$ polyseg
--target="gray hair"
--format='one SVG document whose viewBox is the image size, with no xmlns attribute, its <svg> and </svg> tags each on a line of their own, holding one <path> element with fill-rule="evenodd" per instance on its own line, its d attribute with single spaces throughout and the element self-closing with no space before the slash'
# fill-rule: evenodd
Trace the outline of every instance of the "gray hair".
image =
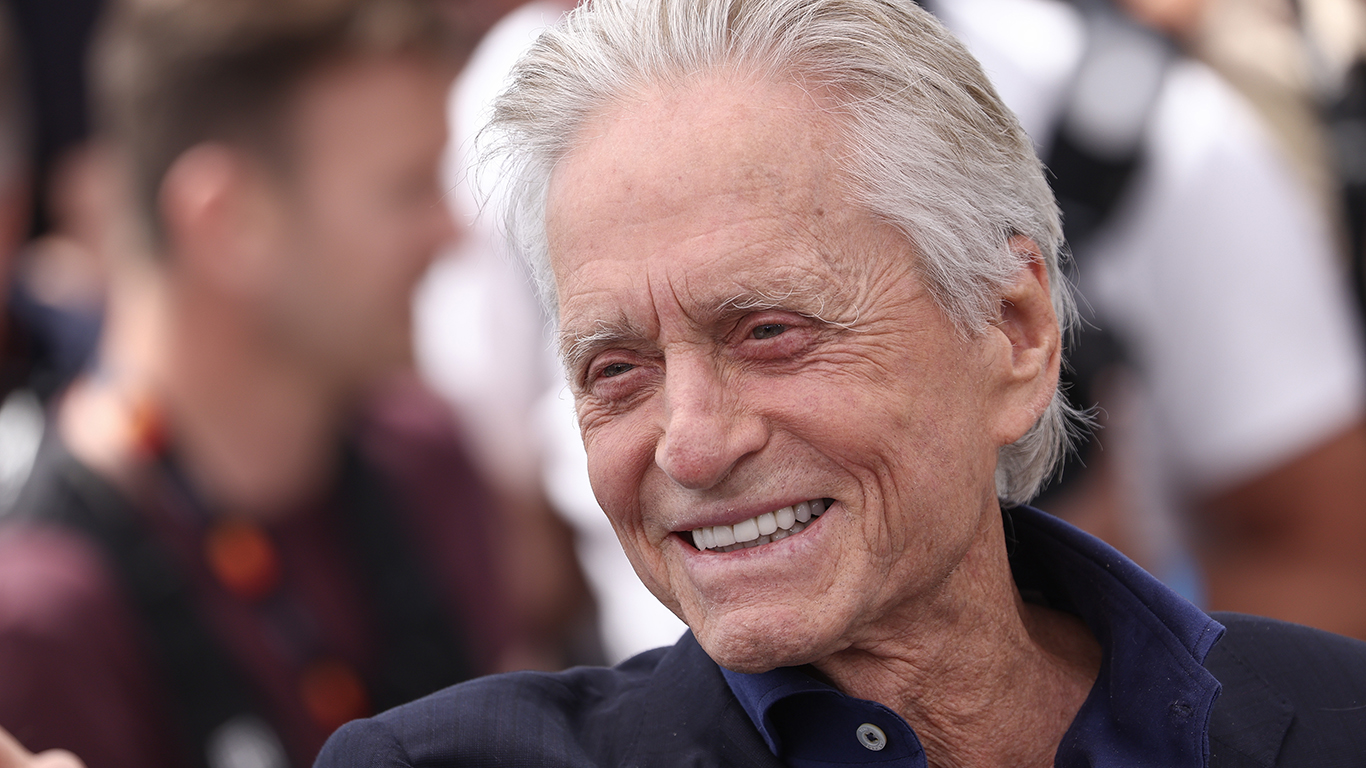
<svg viewBox="0 0 1366 768">
<path fill-rule="evenodd" d="M 1052 287 L 1052 301 L 1064 334 L 1075 322 L 1076 308 L 1059 264 L 1064 250 L 1059 211 L 1031 142 L 971 56 L 933 17 L 909 0 L 592 0 L 543 35 L 519 63 L 479 143 L 506 192 L 506 228 L 514 248 L 526 259 L 543 300 L 553 313 L 555 296 L 544 223 L 548 185 L 555 166 L 573 149 L 587 120 L 649 86 L 683 83 L 700 73 L 722 69 L 800 83 L 837 94 L 835 111 L 846 121 L 849 153 L 843 159 L 858 203 L 896 227 L 910 240 L 920 271 L 936 301 L 966 336 L 980 333 L 999 318 L 1001 295 L 1034 255 L 1011 250 L 1010 237 L 1023 234 L 1037 245 Z M 1058 391 L 1046 411 L 1023 437 L 1000 450 L 996 475 L 997 496 L 1007 503 L 1024 503 L 1038 491 L 1067 450 L 1076 413 Z"/>
</svg>

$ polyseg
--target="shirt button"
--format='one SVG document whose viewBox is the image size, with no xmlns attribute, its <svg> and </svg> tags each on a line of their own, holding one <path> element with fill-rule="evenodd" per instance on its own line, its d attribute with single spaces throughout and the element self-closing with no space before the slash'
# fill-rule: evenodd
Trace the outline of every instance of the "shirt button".
<svg viewBox="0 0 1366 768">
<path fill-rule="evenodd" d="M 883 749 L 887 746 L 887 739 L 885 733 L 878 727 L 869 723 L 864 723 L 858 727 L 856 732 L 858 740 L 862 746 L 871 751 L 879 751 Z"/>
</svg>

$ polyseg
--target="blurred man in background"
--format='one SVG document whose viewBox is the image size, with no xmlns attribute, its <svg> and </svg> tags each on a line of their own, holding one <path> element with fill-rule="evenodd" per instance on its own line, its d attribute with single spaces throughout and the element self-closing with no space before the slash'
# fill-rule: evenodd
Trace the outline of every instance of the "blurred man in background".
<svg viewBox="0 0 1366 768">
<path fill-rule="evenodd" d="M 424 0 L 130 0 L 112 7 L 94 65 L 103 174 L 114 187 L 100 245 L 111 265 L 107 315 L 97 364 L 63 399 L 24 493 L 0 536 L 0 722 L 30 749 L 68 748 L 93 766 L 307 766 L 328 733 L 342 722 L 479 673 L 527 659 L 506 616 L 488 522 L 494 507 L 447 423 L 417 395 L 367 421 L 357 418 L 377 385 L 410 364 L 410 293 L 435 251 L 455 234 L 437 180 L 437 160 L 446 140 L 444 94 L 464 52 L 461 41 Z"/>
</svg>

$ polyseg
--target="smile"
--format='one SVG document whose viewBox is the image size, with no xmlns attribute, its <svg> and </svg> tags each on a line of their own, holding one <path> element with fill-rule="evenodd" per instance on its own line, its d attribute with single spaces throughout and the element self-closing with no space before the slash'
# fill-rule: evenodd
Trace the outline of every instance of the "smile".
<svg viewBox="0 0 1366 768">
<path fill-rule="evenodd" d="M 814 499 L 763 514 L 735 524 L 703 527 L 692 530 L 692 540 L 697 549 L 702 551 L 713 550 L 723 553 L 759 546 L 799 533 L 807 527 L 811 521 L 823 514 L 834 500 L 828 499 Z"/>
</svg>

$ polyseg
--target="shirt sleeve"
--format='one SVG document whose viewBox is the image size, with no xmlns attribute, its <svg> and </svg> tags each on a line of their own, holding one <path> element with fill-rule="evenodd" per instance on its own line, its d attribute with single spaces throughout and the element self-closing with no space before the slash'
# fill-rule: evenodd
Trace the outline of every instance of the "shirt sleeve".
<svg viewBox="0 0 1366 768">
<path fill-rule="evenodd" d="M 1107 236 L 1079 256 L 1082 288 L 1103 319 L 1128 342 L 1149 393 L 1168 471 L 1184 486 L 1207 489 L 1230 484 L 1265 471 L 1334 436 L 1361 417 L 1364 380 L 1358 321 L 1347 287 L 1346 273 L 1318 202 L 1285 162 L 1246 103 L 1213 73 L 1195 62 L 1173 65 L 1150 125 L 1144 169 L 1128 204 Z"/>
<path fill-rule="evenodd" d="M 169 768 L 180 765 L 180 757 L 164 728 L 157 727 L 165 710 L 141 652 L 131 617 L 95 547 L 64 531 L 24 525 L 8 525 L 0 529 L 0 722 L 33 752 L 62 747 L 80 756 L 90 768 Z"/>
</svg>

